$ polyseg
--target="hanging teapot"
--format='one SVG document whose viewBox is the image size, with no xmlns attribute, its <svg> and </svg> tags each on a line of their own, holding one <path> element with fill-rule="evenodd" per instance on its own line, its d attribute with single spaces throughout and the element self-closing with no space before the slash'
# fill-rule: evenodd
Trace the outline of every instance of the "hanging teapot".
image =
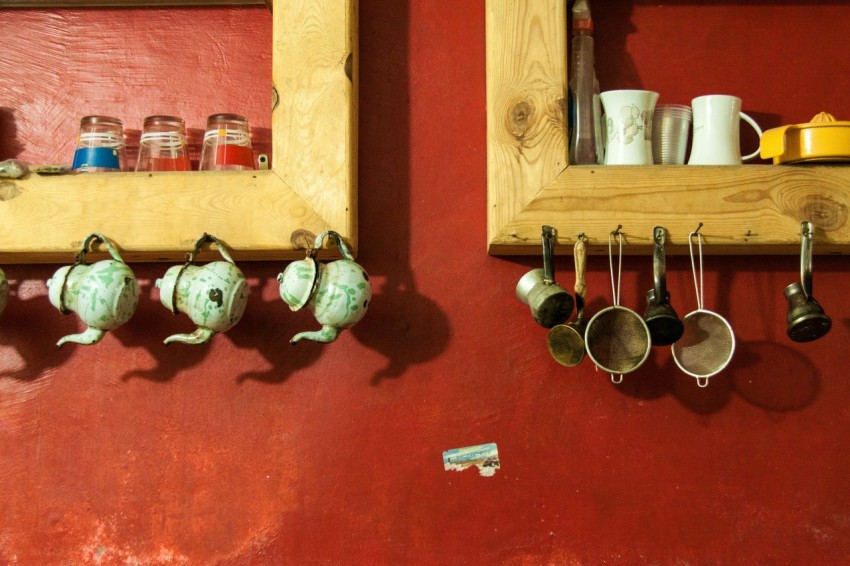
<svg viewBox="0 0 850 566">
<path fill-rule="evenodd" d="M 231 257 L 228 250 L 216 237 L 205 233 L 196 243 L 192 252 L 188 253 L 185 264 L 170 267 L 162 278 L 156 280 L 156 286 L 160 291 L 160 302 L 176 315 L 181 312 L 188 315 L 197 326 L 194 332 L 186 334 L 175 334 L 166 338 L 163 343 L 180 342 L 190 344 L 200 344 L 208 342 L 215 333 L 225 331 L 236 325 L 243 315 L 247 301 L 248 287 L 246 279 Z M 212 241 L 225 261 L 214 261 L 201 266 L 192 265 L 203 244 Z"/>
<path fill-rule="evenodd" d="M 327 231 L 316 237 L 314 247 L 309 250 L 305 259 L 290 263 L 278 277 L 280 295 L 293 312 L 307 306 L 322 326 L 321 330 L 297 333 L 289 342 L 293 345 L 303 339 L 326 343 L 334 341 L 338 336 L 340 331 L 351 327 L 362 319 L 366 312 L 371 296 L 371 286 L 367 272 L 354 261 L 345 243 L 337 232 Z M 335 240 L 343 258 L 323 265 L 315 257 L 326 236 Z"/>
<path fill-rule="evenodd" d="M 104 235 L 93 233 L 86 238 L 74 264 L 59 268 L 47 283 L 49 300 L 62 314 L 77 313 L 87 328 L 84 332 L 65 336 L 56 343 L 60 347 L 67 342 L 91 345 L 100 341 L 106 331 L 114 329 L 128 321 L 135 311 L 138 302 L 139 290 L 134 273 L 125 263 L 110 241 Z M 103 243 L 112 259 L 105 259 L 90 265 L 85 265 L 85 258 L 90 244 L 95 241 Z"/>
</svg>

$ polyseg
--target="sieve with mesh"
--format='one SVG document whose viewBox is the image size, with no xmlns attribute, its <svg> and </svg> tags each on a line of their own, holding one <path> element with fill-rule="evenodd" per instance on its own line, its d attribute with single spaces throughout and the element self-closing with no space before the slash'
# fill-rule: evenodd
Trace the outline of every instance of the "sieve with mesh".
<svg viewBox="0 0 850 566">
<path fill-rule="evenodd" d="M 681 338 L 672 345 L 672 354 L 675 362 L 682 371 L 697 379 L 697 384 L 701 387 L 707 387 L 709 378 L 723 370 L 731 360 L 735 349 L 735 337 L 729 322 L 717 313 L 704 309 L 702 245 L 702 235 L 698 233 L 699 228 L 689 234 L 689 247 L 698 309 L 683 317 L 684 332 Z M 696 238 L 699 258 L 698 267 L 694 256 L 694 238 Z"/>
<path fill-rule="evenodd" d="M 551 328 L 547 339 L 550 353 L 557 362 L 567 367 L 573 367 L 577 365 L 584 359 L 585 353 L 584 335 L 587 323 L 585 319 L 586 269 L 586 239 L 584 233 L 580 233 L 574 246 L 574 260 L 576 276 L 574 290 L 577 313 L 576 320 L 565 324 L 559 324 Z"/>
<path fill-rule="evenodd" d="M 620 284 L 622 265 L 622 235 L 619 228 L 609 234 L 608 244 L 609 250 L 609 260 L 613 297 L 613 305 L 598 312 L 589 320 L 585 333 L 585 342 L 587 353 L 597 367 L 610 373 L 613 383 L 621 383 L 622 375 L 638 369 L 648 358 L 651 346 L 651 340 L 648 327 L 643 318 L 635 312 L 620 305 Z M 612 241 L 616 237 L 618 241 L 618 268 L 615 282 Z"/>
</svg>

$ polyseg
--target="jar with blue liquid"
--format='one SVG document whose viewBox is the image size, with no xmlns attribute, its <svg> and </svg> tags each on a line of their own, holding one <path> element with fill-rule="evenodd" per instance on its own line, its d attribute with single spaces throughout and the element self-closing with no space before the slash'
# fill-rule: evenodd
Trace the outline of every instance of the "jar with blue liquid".
<svg viewBox="0 0 850 566">
<path fill-rule="evenodd" d="M 126 170 L 125 147 L 122 121 L 118 118 L 96 115 L 98 116 L 86 116 L 81 119 L 80 130 L 72 167 L 75 172 L 113 172 Z"/>
</svg>

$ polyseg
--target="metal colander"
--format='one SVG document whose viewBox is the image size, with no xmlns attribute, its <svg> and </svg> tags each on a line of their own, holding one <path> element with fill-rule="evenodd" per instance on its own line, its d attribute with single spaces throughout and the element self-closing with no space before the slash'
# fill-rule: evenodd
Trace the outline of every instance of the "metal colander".
<svg viewBox="0 0 850 566">
<path fill-rule="evenodd" d="M 635 312 L 620 305 L 620 277 L 622 266 L 622 235 L 618 230 L 609 234 L 609 259 L 614 305 L 602 310 L 592 317 L 588 324 L 585 334 L 585 342 L 588 355 L 598 367 L 611 374 L 612 381 L 620 383 L 622 375 L 636 370 L 645 362 L 650 353 L 651 341 L 649 330 L 643 318 Z M 612 243 L 614 237 L 618 239 L 619 259 L 616 279 L 615 283 Z"/>
<path fill-rule="evenodd" d="M 684 332 L 682 337 L 672 345 L 672 354 L 675 362 L 682 371 L 696 378 L 699 387 L 707 387 L 709 378 L 723 370 L 731 360 L 735 349 L 735 338 L 731 326 L 727 320 L 718 314 L 703 308 L 703 282 L 702 235 L 695 231 L 689 234 L 689 245 L 697 303 L 697 309 L 683 317 Z M 693 238 L 697 238 L 699 259 L 698 270 L 694 257 Z"/>
</svg>

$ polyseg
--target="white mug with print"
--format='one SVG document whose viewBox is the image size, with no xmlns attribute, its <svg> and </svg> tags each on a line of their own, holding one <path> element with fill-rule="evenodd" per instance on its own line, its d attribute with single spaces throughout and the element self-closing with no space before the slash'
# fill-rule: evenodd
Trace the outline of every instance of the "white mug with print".
<svg viewBox="0 0 850 566">
<path fill-rule="evenodd" d="M 659 94 L 653 91 L 641 90 L 614 90 L 601 93 L 600 97 L 605 112 L 606 140 L 605 165 L 653 165 L 652 140 L 652 132 L 653 114 Z"/>
</svg>

